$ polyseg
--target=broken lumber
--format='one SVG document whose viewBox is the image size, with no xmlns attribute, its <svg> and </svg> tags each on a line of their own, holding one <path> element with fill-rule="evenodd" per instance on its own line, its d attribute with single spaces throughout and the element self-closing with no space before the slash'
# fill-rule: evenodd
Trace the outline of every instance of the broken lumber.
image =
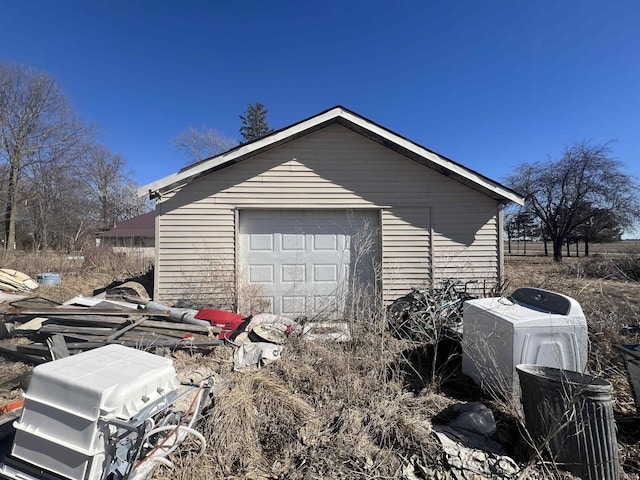
<svg viewBox="0 0 640 480">
<path fill-rule="evenodd" d="M 37 364 L 44 363 L 49 360 L 47 360 L 46 356 L 40 355 L 35 355 L 19 352 L 16 345 L 10 344 L 6 342 L 0 342 L 0 353 L 4 354 L 14 359 L 28 363 L 32 363 Z"/>
<path fill-rule="evenodd" d="M 82 307 L 27 307 L 9 306 L 3 313 L 7 316 L 56 316 L 56 317 L 81 314 L 87 316 L 119 316 L 138 315 L 164 317 L 168 317 L 170 313 L 166 310 L 156 310 L 136 309 L 124 307 L 115 308 L 103 307 L 99 308 L 93 307 L 88 308 Z"/>
</svg>

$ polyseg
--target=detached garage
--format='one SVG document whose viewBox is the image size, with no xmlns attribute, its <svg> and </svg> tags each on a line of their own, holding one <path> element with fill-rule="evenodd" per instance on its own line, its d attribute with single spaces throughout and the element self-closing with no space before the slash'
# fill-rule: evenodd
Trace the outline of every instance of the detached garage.
<svg viewBox="0 0 640 480">
<path fill-rule="evenodd" d="M 140 189 L 156 200 L 156 236 L 155 301 L 170 302 L 185 299 L 207 305 L 237 309 L 243 313 L 271 311 L 289 316 L 341 318 L 365 303 L 389 302 L 406 292 L 412 285 L 438 284 L 448 278 L 479 280 L 479 285 L 492 286 L 500 282 L 502 274 L 502 208 L 509 202 L 522 203 L 523 199 L 510 189 L 410 141 L 342 107 L 336 107 L 208 160 L 204 160 Z"/>
</svg>

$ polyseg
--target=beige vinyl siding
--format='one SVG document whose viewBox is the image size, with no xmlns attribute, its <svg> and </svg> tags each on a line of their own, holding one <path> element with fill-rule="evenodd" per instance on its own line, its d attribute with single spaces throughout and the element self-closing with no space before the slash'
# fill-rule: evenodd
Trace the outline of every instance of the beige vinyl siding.
<svg viewBox="0 0 640 480">
<path fill-rule="evenodd" d="M 462 198 L 441 208 L 434 214 L 433 243 L 433 276 L 436 287 L 447 279 L 457 279 L 465 281 L 475 280 L 478 282 L 472 287 L 478 291 L 488 291 L 496 285 L 499 277 L 498 266 L 499 262 L 497 204 L 491 200 L 476 192 L 468 192 L 466 204 Z"/>
<path fill-rule="evenodd" d="M 384 299 L 388 302 L 416 283 L 420 284 L 433 275 L 453 276 L 458 265 L 465 273 L 474 272 L 496 279 L 497 251 L 496 202 L 469 188 L 341 126 L 334 124 L 254 157 L 201 178 L 162 198 L 158 203 L 158 230 L 155 298 L 164 301 L 200 297 L 211 305 L 233 306 L 236 278 L 236 211 L 246 208 L 287 209 L 375 209 L 381 211 L 382 227 L 381 241 Z"/>
<path fill-rule="evenodd" d="M 430 229 L 430 209 L 426 207 L 398 207 L 391 210 L 383 210 L 382 223 L 383 221 L 382 238 L 383 249 L 382 270 L 384 282 L 384 300 L 388 302 L 405 294 L 411 287 L 428 285 L 431 280 Z"/>
</svg>

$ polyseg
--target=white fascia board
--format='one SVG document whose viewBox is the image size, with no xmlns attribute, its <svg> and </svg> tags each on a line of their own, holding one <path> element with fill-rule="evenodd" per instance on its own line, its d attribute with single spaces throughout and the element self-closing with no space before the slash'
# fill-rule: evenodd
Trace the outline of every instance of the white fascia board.
<svg viewBox="0 0 640 480">
<path fill-rule="evenodd" d="M 334 108 L 320 115 L 316 116 L 278 132 L 227 153 L 224 153 L 185 170 L 168 176 L 138 188 L 138 194 L 143 195 L 160 190 L 168 186 L 183 183 L 187 183 L 189 179 L 218 166 L 241 157 L 288 138 L 329 120 L 340 116 L 343 111 L 341 108 Z"/>
</svg>

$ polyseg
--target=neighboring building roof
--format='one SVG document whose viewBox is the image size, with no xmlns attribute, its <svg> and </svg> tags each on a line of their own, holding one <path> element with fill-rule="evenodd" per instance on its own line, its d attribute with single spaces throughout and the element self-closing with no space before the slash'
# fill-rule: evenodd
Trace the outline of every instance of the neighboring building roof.
<svg viewBox="0 0 640 480">
<path fill-rule="evenodd" d="M 120 238 L 127 237 L 155 237 L 155 212 L 151 210 L 151 212 L 129 219 L 119 223 L 113 228 L 104 232 L 99 233 L 97 237 L 116 237 Z"/>
<path fill-rule="evenodd" d="M 239 146 L 224 153 L 196 163 L 184 168 L 178 172 L 139 188 L 137 192 L 141 195 L 148 193 L 152 198 L 165 192 L 179 188 L 198 178 L 229 166 L 335 123 L 339 124 L 405 156 L 425 165 L 500 202 L 514 202 L 520 204 L 524 203 L 523 197 L 514 191 L 466 167 L 413 142 L 341 106 L 337 106 L 302 121 L 274 132 L 264 137 Z"/>
</svg>

